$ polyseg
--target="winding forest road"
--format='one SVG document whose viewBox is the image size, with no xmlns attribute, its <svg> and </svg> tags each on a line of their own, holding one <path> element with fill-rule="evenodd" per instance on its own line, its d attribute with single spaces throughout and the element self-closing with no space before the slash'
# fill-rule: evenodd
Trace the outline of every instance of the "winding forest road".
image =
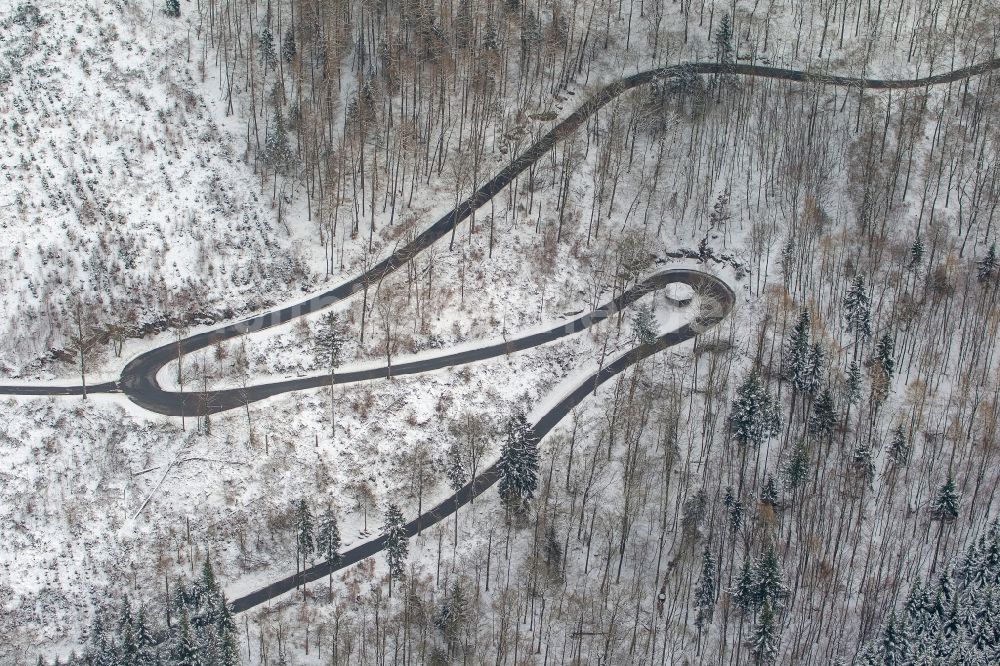
<svg viewBox="0 0 1000 666">
<path fill-rule="evenodd" d="M 873 90 L 920 88 L 958 81 L 1000 69 L 1000 57 L 945 73 L 907 80 L 887 80 L 835 75 L 747 64 L 692 63 L 654 69 L 631 75 L 604 87 L 512 161 L 491 180 L 417 236 L 412 242 L 388 256 L 369 270 L 332 289 L 301 302 L 158 347 L 135 357 L 124 368 L 119 381 L 86 387 L 88 393 L 124 392 L 133 402 L 153 412 L 170 415 L 219 412 L 290 391 L 329 385 L 329 374 L 207 393 L 180 393 L 162 390 L 156 378 L 158 371 L 181 354 L 188 354 L 225 340 L 277 326 L 335 304 L 378 283 L 447 234 L 548 152 L 555 144 L 578 129 L 594 113 L 626 91 L 654 81 L 689 75 L 723 74 Z M 700 293 L 702 309 L 695 320 L 658 338 L 654 343 L 634 348 L 586 378 L 532 426 L 535 437 L 542 438 L 596 387 L 644 357 L 688 340 L 720 322 L 731 311 L 735 298 L 731 288 L 716 277 L 696 270 L 674 269 L 654 274 L 599 309 L 544 332 L 528 335 L 508 342 L 393 366 L 393 375 L 410 374 L 489 358 L 535 346 L 579 331 L 613 314 L 648 292 L 672 282 L 684 282 Z M 336 563 L 324 562 L 232 601 L 233 612 L 244 611 L 294 589 L 300 583 L 312 581 L 380 552 L 385 542 L 380 537 L 347 550 Z M 410 536 L 448 516 L 491 486 L 498 479 L 495 464 L 452 496 L 407 524 L 406 533 Z M 27 395 L 78 395 L 84 391 L 81 386 L 0 386 L 0 394 Z M 337 384 L 385 377 L 384 367 L 336 375 Z"/>
<path fill-rule="evenodd" d="M 639 284 L 611 307 L 601 308 L 564 326 L 538 335 L 547 336 L 555 332 L 557 337 L 582 329 L 613 314 L 618 306 L 632 302 L 644 294 L 672 283 L 683 282 L 693 287 L 698 297 L 699 314 L 691 321 L 658 337 L 655 342 L 637 346 L 612 360 L 577 384 L 530 427 L 536 440 L 541 440 L 567 415 L 600 385 L 640 360 L 667 348 L 683 343 L 712 328 L 727 316 L 735 303 L 735 294 L 727 284 L 718 278 L 696 270 L 673 269 L 658 273 Z M 298 585 L 317 580 L 379 552 L 385 547 L 385 537 L 381 536 L 348 550 L 335 562 L 325 561 L 231 601 L 233 612 L 244 611 L 292 590 Z M 451 496 L 406 524 L 404 529 L 407 537 L 413 537 L 421 530 L 440 522 L 492 486 L 498 479 L 496 462 Z M 531 336 L 520 339 L 528 341 Z"/>
</svg>

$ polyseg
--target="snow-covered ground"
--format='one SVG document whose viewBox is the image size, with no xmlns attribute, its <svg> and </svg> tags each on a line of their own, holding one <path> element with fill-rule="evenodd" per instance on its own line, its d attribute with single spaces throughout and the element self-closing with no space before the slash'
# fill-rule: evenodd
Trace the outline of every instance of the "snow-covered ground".
<svg viewBox="0 0 1000 666">
<path fill-rule="evenodd" d="M 0 12 L 0 179 L 3 183 L 0 211 L 0 300 L 3 312 L 20 314 L 0 322 L 0 371 L 23 372 L 53 347 L 63 347 L 68 323 L 65 306 L 69 298 L 83 297 L 101 322 L 130 321 L 137 325 L 162 325 L 165 318 L 218 317 L 224 313 L 259 307 L 310 286 L 315 279 L 299 252 L 289 223 L 279 224 L 272 202 L 246 163 L 246 145 L 237 116 L 227 116 L 211 68 L 200 73 L 195 63 L 201 45 L 181 22 L 168 21 L 151 3 L 44 0 L 17 4 Z"/>
<path fill-rule="evenodd" d="M 293 184 L 281 214 L 254 172 L 244 136 L 245 104 L 238 96 L 230 116 L 210 50 L 188 29 L 192 19 L 167 20 L 156 3 L 43 0 L 0 9 L 0 260 L 0 373 L 68 382 L 75 370 L 70 363 L 36 364 L 49 348 L 64 343 L 66 299 L 75 294 L 101 300 L 100 313 L 109 321 L 131 309 L 140 325 L 187 317 L 190 334 L 208 328 L 212 320 L 300 299 L 357 272 L 366 238 L 345 238 L 346 262 L 325 282 L 314 227 Z M 339 508 L 346 546 L 363 538 L 362 482 L 372 491 L 367 533 L 376 532 L 384 499 L 403 498 L 407 517 L 417 512 L 410 454 L 424 446 L 439 479 L 423 496 L 424 508 L 448 495 L 439 461 L 465 411 L 485 414 L 497 427 L 515 401 L 543 410 L 598 357 L 592 331 L 507 358 L 421 376 L 337 388 L 337 436 L 329 436 L 329 393 L 319 390 L 283 396 L 211 419 L 210 430 L 144 412 L 120 397 L 3 400 L 0 430 L 0 523 L 7 538 L 0 546 L 0 633 L 13 637 L 0 656 L 66 653 L 80 644 L 92 605 L 123 580 L 135 597 L 158 604 L 164 577 L 189 573 L 211 552 L 230 598 L 293 571 L 295 554 L 289 538 L 291 503 L 303 496 L 317 509 L 329 503 Z M 740 303 L 720 335 L 735 342 L 732 380 L 708 379 L 715 354 L 695 371 L 688 344 L 655 360 L 652 371 L 692 380 L 681 487 L 664 505 L 677 515 L 685 493 L 706 482 L 721 482 L 728 459 L 690 423 L 705 417 L 705 386 L 722 385 L 709 406 L 719 413 L 758 349 L 757 327 L 794 309 L 793 297 L 763 288 L 784 281 L 779 255 L 787 220 L 801 216 L 802 198 L 759 175 L 772 163 L 787 174 L 796 161 L 754 151 L 754 138 L 716 133 L 728 167 L 703 181 L 688 152 L 691 127 L 726 128 L 726 110 L 711 109 L 703 115 L 670 112 L 665 155 L 670 167 L 647 215 L 630 210 L 655 162 L 654 142 L 641 141 L 633 171 L 622 181 L 614 219 L 645 230 L 650 255 L 708 239 L 750 264 L 754 224 L 776 222 L 763 252 L 770 262 L 747 285 L 728 273 Z M 503 212 L 502 235 L 489 260 L 484 232 L 467 241 L 462 226 L 454 252 L 443 242 L 417 259 L 419 271 L 434 270 L 424 326 L 402 331 L 398 358 L 529 331 L 592 305 L 592 284 L 606 283 L 610 248 L 585 243 L 595 150 L 573 175 L 569 208 L 578 209 L 563 244 L 554 243 L 555 187 L 539 189 L 544 215 Z M 771 40 L 752 59 L 852 73 L 904 76 L 928 71 L 927 53 L 908 59 L 906 35 L 869 54 L 858 51 L 868 36 L 851 34 L 818 58 L 822 19 L 809 1 L 753 13 L 756 3 L 739 3 L 738 55 L 748 56 L 767 22 Z M 314 371 L 307 328 L 298 323 L 247 337 L 254 382 Z M 862 253 L 851 237 L 863 175 L 820 169 L 827 179 L 819 182 L 814 220 L 849 258 Z M 598 84 L 651 64 L 636 46 L 626 53 L 618 40 L 604 66 L 570 87 L 575 96 L 542 104 L 564 116 Z M 905 253 L 922 208 L 916 197 L 935 124 L 926 120 L 910 194 L 893 214 L 892 254 Z M 760 131 L 804 138 L 797 93 L 782 88 L 761 105 Z M 819 109 L 829 121 L 833 157 L 815 160 L 825 168 L 853 146 L 853 99 L 831 91 Z M 463 511 L 462 562 L 481 561 L 486 531 L 495 527 L 497 508 L 493 493 Z M 420 191 L 407 215 L 418 230 L 449 208 L 453 195 L 443 178 Z M 712 3 L 686 46 L 673 26 L 670 60 L 711 59 Z M 89 379 L 115 379 L 126 358 L 175 338 L 173 329 L 128 342 L 120 359 L 106 353 Z M 914 498 L 899 515 L 918 515 L 943 471 L 928 464 L 912 477 Z M 816 328 L 834 351 L 845 355 L 836 326 L 840 303 L 830 298 L 814 305 L 825 318 Z M 581 447 L 596 449 L 604 390 L 581 411 Z M 350 363 L 378 363 L 383 351 L 374 310 L 364 346 L 352 350 Z M 956 370 L 948 367 L 943 385 L 922 407 L 942 419 L 950 407 Z M 422 537 L 412 549 L 417 566 L 430 573 L 437 555 L 435 539 Z M 934 72 L 980 58 L 973 45 L 966 52 L 935 54 Z M 913 400 L 901 378 L 883 414 L 903 414 Z M 602 501 L 616 511 L 618 480 L 609 464 L 602 479 Z M 225 386 L 227 357 L 206 353 L 214 387 Z M 721 228 L 709 223 L 713 205 L 727 191 L 731 218 Z M 851 262 L 838 257 L 822 274 L 830 283 L 848 274 Z M 383 255 L 398 241 L 398 232 L 378 216 Z M 788 454 L 777 441 L 761 455 L 770 470 Z M 685 187 L 698 192 L 690 209 L 670 204 Z M 930 92 L 930 112 L 954 103 L 943 90 Z M 872 96 L 865 121 L 886 111 L 885 98 Z M 346 307 L 356 332 L 361 310 L 357 295 Z M 955 254 L 958 238 L 944 234 L 939 252 Z M 676 312 L 659 310 L 660 330 L 674 326 Z M 958 198 L 939 213 L 947 222 L 957 218 Z M 417 321 L 415 303 L 400 308 L 404 320 Z M 866 511 L 878 508 L 879 494 L 870 493 Z M 576 566 L 585 557 L 582 545 L 573 544 Z M 874 462 L 883 470 L 886 452 L 877 449 Z M 620 38 L 625 19 L 614 17 L 614 32 Z M 363 579 L 368 570 L 360 567 L 344 577 Z M 593 582 L 577 568 L 576 586 Z M 307 661 L 297 641 L 294 657 Z M 618 342 L 630 339 L 627 322 Z"/>
<path fill-rule="evenodd" d="M 86 404 L 66 399 L 9 399 L 2 408 L 9 416 L 0 434 L 7 463 L 1 521 L 13 529 L 0 549 L 5 575 L 2 591 L 8 626 L 63 645 L 73 645 L 78 617 L 107 587 L 124 580 L 143 598 L 157 587 L 164 572 L 201 558 L 209 547 L 231 597 L 255 588 L 294 565 L 294 551 L 279 536 L 294 502 L 303 497 L 318 509 L 330 504 L 339 510 L 345 547 L 373 534 L 380 520 L 379 508 L 390 498 L 417 502 L 409 471 L 412 451 L 424 449 L 431 469 L 439 470 L 454 426 L 467 413 L 486 415 L 496 430 L 517 403 L 541 408 L 588 370 L 596 367 L 598 354 L 591 331 L 501 359 L 421 375 L 336 388 L 336 436 L 330 436 L 328 391 L 324 389 L 280 396 L 250 407 L 249 419 L 239 410 L 212 417 L 209 434 L 197 432 L 194 421 L 159 418 L 138 419 L 122 406 L 122 397 L 100 396 Z M 662 332 L 680 325 L 692 311 L 671 309 L 660 297 L 656 323 Z M 451 494 L 438 471 L 424 492 L 425 509 Z M 619 335 L 612 321 L 596 327 L 613 335 L 609 358 L 630 343 L 627 321 Z M 372 492 L 366 533 L 364 512 L 358 506 L 358 484 L 365 484 Z M 498 453 L 501 436 L 496 432 L 481 468 L 488 466 Z"/>
</svg>

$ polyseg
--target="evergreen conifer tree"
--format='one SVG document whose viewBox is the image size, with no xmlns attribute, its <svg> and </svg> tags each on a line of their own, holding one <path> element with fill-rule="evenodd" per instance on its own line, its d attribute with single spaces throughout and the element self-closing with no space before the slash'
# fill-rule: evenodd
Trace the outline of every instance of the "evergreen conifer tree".
<svg viewBox="0 0 1000 666">
<path fill-rule="evenodd" d="M 869 485 L 873 482 L 875 474 L 875 467 L 871 448 L 866 441 L 859 441 L 852 454 L 851 464 L 857 474 L 866 481 L 864 482 Z"/>
<path fill-rule="evenodd" d="M 180 18 L 180 5 L 179 0 L 166 0 L 165 4 L 164 13 L 169 17 L 176 18 Z"/>
<path fill-rule="evenodd" d="M 810 347 L 807 360 L 801 380 L 800 390 L 809 395 L 814 395 L 821 385 L 824 372 L 825 353 L 820 343 L 816 342 Z"/>
<path fill-rule="evenodd" d="M 730 528 L 735 532 L 742 526 L 744 509 L 743 502 L 737 497 L 729 508 L 729 513 L 728 515 Z"/>
<path fill-rule="evenodd" d="M 203 563 L 200 577 L 192 584 L 190 592 L 185 602 L 199 610 L 211 608 L 219 591 L 218 585 L 210 559 L 206 558 Z"/>
<path fill-rule="evenodd" d="M 457 491 L 464 486 L 468 478 L 468 474 L 463 456 L 461 447 L 456 440 L 448 448 L 446 455 L 446 475 L 452 490 Z"/>
<path fill-rule="evenodd" d="M 179 614 L 181 609 L 192 602 L 189 592 L 181 579 L 177 578 L 172 586 L 173 592 L 172 605 L 174 610 Z"/>
<path fill-rule="evenodd" d="M 470 609 L 470 602 L 466 593 L 459 580 L 455 579 L 452 583 L 449 592 L 449 604 L 453 621 L 453 625 L 461 626 L 469 619 Z"/>
<path fill-rule="evenodd" d="M 289 25 L 282 41 L 282 57 L 286 63 L 292 63 L 294 60 L 297 52 L 294 29 L 293 25 Z"/>
<path fill-rule="evenodd" d="M 153 650 L 156 643 L 153 633 L 146 616 L 145 609 L 141 606 L 136 616 L 136 638 L 140 653 L 139 657 L 141 661 L 150 662 Z"/>
<path fill-rule="evenodd" d="M 640 304 L 636 309 L 632 318 L 633 335 L 636 343 L 642 345 L 655 343 L 657 336 L 657 331 L 656 320 L 652 305 L 648 304 Z"/>
<path fill-rule="evenodd" d="M 463 49 L 469 46 L 473 22 L 471 0 L 460 0 L 456 14 L 454 31 L 456 44 Z M 522 26 L 522 48 L 527 48 L 527 43 L 530 43 L 530 39 L 527 35 L 527 20 L 525 25 Z M 529 18 L 534 18 L 533 14 Z"/>
<path fill-rule="evenodd" d="M 453 650 L 458 643 L 466 623 L 470 615 L 470 602 L 460 582 L 456 579 L 452 583 L 441 607 L 434 620 L 434 624 L 442 633 L 448 646 L 449 650 Z"/>
<path fill-rule="evenodd" d="M 276 104 L 273 121 L 269 127 L 265 141 L 264 156 L 265 164 L 274 169 L 281 171 L 287 166 L 291 159 L 292 153 L 280 104 Z"/>
<path fill-rule="evenodd" d="M 924 244 L 920 235 L 918 233 L 910 249 L 910 253 L 908 267 L 910 270 L 914 270 L 919 267 L 922 263 L 925 252 Z"/>
<path fill-rule="evenodd" d="M 762 607 L 766 603 L 778 608 L 788 596 L 790 592 L 784 582 L 784 578 L 773 545 L 768 544 L 763 550 L 755 568 L 754 582 L 755 586 L 754 595 L 756 607 Z"/>
<path fill-rule="evenodd" d="M 702 526 L 706 516 L 708 508 L 708 494 L 704 488 L 699 488 L 686 499 L 683 504 L 682 527 L 685 533 L 694 537 L 700 536 Z"/>
<path fill-rule="evenodd" d="M 109 638 L 109 633 L 114 629 L 108 626 L 106 609 L 98 606 L 92 619 L 88 640 L 88 647 L 85 654 L 88 660 L 100 664 L 109 660 L 113 657 L 111 653 L 113 645 Z"/>
<path fill-rule="evenodd" d="M 173 641 L 171 649 L 171 656 L 174 664 L 178 666 L 199 666 L 198 653 L 199 649 L 196 637 L 191 625 L 187 606 L 183 605 L 180 610 L 180 617 L 176 633 L 173 637 Z"/>
<path fill-rule="evenodd" d="M 777 506 L 778 502 L 778 493 L 775 481 L 772 474 L 768 473 L 765 478 L 764 484 L 761 492 L 760 501 L 764 504 L 773 507 Z"/>
<path fill-rule="evenodd" d="M 326 369 L 330 376 L 330 395 L 331 437 L 335 436 L 335 401 L 334 390 L 336 369 L 341 365 L 350 336 L 347 325 L 342 315 L 338 312 L 332 312 L 323 316 L 313 339 L 313 353 L 317 363 Z"/>
<path fill-rule="evenodd" d="M 217 621 L 218 647 L 215 666 L 240 666 L 241 662 L 239 652 L 238 631 L 235 621 L 224 594 L 220 590 L 218 594 L 220 612 Z"/>
<path fill-rule="evenodd" d="M 939 520 L 948 521 L 956 519 L 959 514 L 959 500 L 953 476 L 949 474 L 945 482 L 939 490 L 931 506 L 932 515 Z"/>
<path fill-rule="evenodd" d="M 922 622 L 926 614 L 929 603 L 925 588 L 920 578 L 917 578 L 911 587 L 904 605 L 905 616 L 909 623 L 914 624 L 918 624 Z"/>
<path fill-rule="evenodd" d="M 937 579 L 937 589 L 929 608 L 934 614 L 940 618 L 951 605 L 952 599 L 956 592 L 954 581 L 950 570 L 946 568 Z"/>
<path fill-rule="evenodd" d="M 847 390 L 846 395 L 848 404 L 853 405 L 857 403 L 861 395 L 861 387 L 862 377 L 860 367 L 857 361 L 853 360 L 849 366 L 847 378 Z"/>
<path fill-rule="evenodd" d="M 748 554 L 743 561 L 738 575 L 733 593 L 733 600 L 736 605 L 744 611 L 754 611 L 757 607 L 756 567 L 751 557 Z"/>
<path fill-rule="evenodd" d="M 261 30 L 258 41 L 259 45 L 259 53 L 262 65 L 269 69 L 273 69 L 277 64 L 277 56 L 274 45 L 274 38 L 269 26 L 265 25 Z"/>
<path fill-rule="evenodd" d="M 836 426 L 837 416 L 832 393 L 826 386 L 813 403 L 808 424 L 808 429 L 810 433 L 825 439 L 831 436 Z"/>
<path fill-rule="evenodd" d="M 894 341 L 891 335 L 885 333 L 879 340 L 876 345 L 875 358 L 881 366 L 886 374 L 888 380 L 891 381 L 894 375 L 895 369 L 895 361 L 894 354 L 895 352 Z"/>
<path fill-rule="evenodd" d="M 322 517 L 316 536 L 316 546 L 317 552 L 323 559 L 335 564 L 340 559 L 341 536 L 339 530 L 339 526 L 336 514 L 332 507 L 328 506 Z"/>
<path fill-rule="evenodd" d="M 980 283 L 987 283 L 993 281 L 997 274 L 998 259 L 997 256 L 996 243 L 993 242 L 983 259 L 977 262 L 977 277 Z"/>
<path fill-rule="evenodd" d="M 332 374 L 343 361 L 345 349 L 350 339 L 350 336 L 347 325 L 342 314 L 338 312 L 332 312 L 323 316 L 319 326 L 314 335 L 313 344 L 313 352 L 316 362 Z"/>
<path fill-rule="evenodd" d="M 728 221 L 732 217 L 729 205 L 731 193 L 728 187 L 720 192 L 709 216 L 710 225 L 710 229 L 718 229 Z"/>
<path fill-rule="evenodd" d="M 733 402 L 730 415 L 730 424 L 734 438 L 743 446 L 759 446 L 768 439 L 776 436 L 780 433 L 781 419 L 774 400 L 757 373 L 751 372 L 740 387 Z"/>
<path fill-rule="evenodd" d="M 707 545 L 703 551 L 701 574 L 694 591 L 694 601 L 696 610 L 695 625 L 700 631 L 706 625 L 712 623 L 715 606 L 715 593 L 716 589 L 715 574 L 716 563 Z"/>
<path fill-rule="evenodd" d="M 854 335 L 856 340 L 855 349 L 859 344 L 860 340 L 866 339 L 871 333 L 871 304 L 867 291 L 864 278 L 861 274 L 857 274 L 853 280 L 844 298 L 844 306 L 846 325 L 848 332 Z"/>
<path fill-rule="evenodd" d="M 408 544 L 402 512 L 396 503 L 390 502 L 386 507 L 382 531 L 382 535 L 385 540 L 385 550 L 390 576 L 390 582 L 389 587 L 391 596 L 391 586 L 392 580 L 401 580 L 405 572 L 404 567 L 408 552 Z"/>
<path fill-rule="evenodd" d="M 732 486 L 726 486 L 726 493 L 722 500 L 723 507 L 724 505 L 727 511 L 726 516 L 729 527 L 734 532 L 738 530 L 743 522 L 743 503 L 734 495 Z"/>
<path fill-rule="evenodd" d="M 887 666 L 902 666 L 906 663 L 905 658 L 905 636 L 900 632 L 901 627 L 894 612 L 890 612 L 887 622 L 882 632 L 881 641 L 881 662 Z"/>
<path fill-rule="evenodd" d="M 446 456 L 446 473 L 451 489 L 455 492 L 454 529 L 454 542 L 457 546 L 459 535 L 458 529 L 459 525 L 458 518 L 459 501 L 458 492 L 466 483 L 468 475 L 461 446 L 458 441 L 453 441 L 449 446 Z"/>
<path fill-rule="evenodd" d="M 775 620 L 772 604 L 768 601 L 763 604 L 751 641 L 751 650 L 754 661 L 758 666 L 768 666 L 774 663 L 777 656 L 779 630 Z"/>
<path fill-rule="evenodd" d="M 970 543 L 956 568 L 956 575 L 963 584 L 981 584 L 985 578 L 985 570 L 982 550 L 984 541 L 981 537 L 978 543 L 974 542 Z"/>
<path fill-rule="evenodd" d="M 736 499 L 731 484 L 725 488 L 723 499 L 723 506 L 727 508 L 727 509 L 731 507 Z"/>
<path fill-rule="evenodd" d="M 523 411 L 517 410 L 506 424 L 506 439 L 501 451 L 498 463 L 498 491 L 508 513 L 522 514 L 526 509 L 528 503 L 533 497 L 538 483 L 538 459 L 537 440 L 530 428 Z"/>
<path fill-rule="evenodd" d="M 318 554 L 325 560 L 334 565 L 340 560 L 341 537 L 337 517 L 332 507 L 328 505 L 320 524 L 316 537 L 316 545 Z M 332 581 L 333 567 L 331 566 L 328 576 L 328 592 L 332 595 Z"/>
<path fill-rule="evenodd" d="M 728 13 L 723 13 L 718 26 L 715 32 L 715 41 L 717 62 L 721 64 L 734 64 L 732 41 L 733 33 L 731 19 Z"/>
<path fill-rule="evenodd" d="M 122 601 L 116 628 L 107 645 L 106 650 L 107 656 L 111 657 L 110 663 L 117 663 L 132 664 L 137 662 L 140 652 L 140 648 L 134 620 L 129 600 L 126 594 Z"/>
<path fill-rule="evenodd" d="M 804 438 L 799 438 L 793 448 L 792 453 L 787 464 L 784 469 L 786 487 L 794 493 L 805 482 L 808 472 L 809 457 Z"/>
<path fill-rule="evenodd" d="M 728 521 L 730 528 L 734 531 L 738 530 L 742 522 L 742 517 L 743 507 L 742 503 L 738 498 L 734 496 L 732 486 L 727 486 L 724 497 L 723 503 L 728 511 Z"/>
<path fill-rule="evenodd" d="M 493 13 L 489 13 L 484 27 L 482 39 L 483 48 L 493 52 L 498 52 L 500 49 L 499 34 L 499 30 L 495 15 Z"/>
<path fill-rule="evenodd" d="M 985 543 L 982 547 L 983 559 L 983 565 L 986 570 L 986 575 L 992 580 L 1000 581 L 1000 520 L 995 519 L 990 524 L 987 534 L 984 539 Z"/>
<path fill-rule="evenodd" d="M 296 508 L 295 523 L 297 552 L 302 562 L 302 566 L 304 569 L 308 560 L 315 552 L 314 529 L 314 518 L 312 512 L 304 498 L 300 498 Z"/>
<path fill-rule="evenodd" d="M 888 456 L 891 463 L 896 466 L 902 466 L 906 464 L 909 458 L 910 448 L 905 434 L 900 424 L 893 432 L 888 451 Z"/>
<path fill-rule="evenodd" d="M 811 325 L 809 311 L 802 308 L 785 346 L 784 365 L 786 377 L 791 381 L 793 386 L 798 390 L 803 383 L 809 358 L 810 330 Z"/>
</svg>

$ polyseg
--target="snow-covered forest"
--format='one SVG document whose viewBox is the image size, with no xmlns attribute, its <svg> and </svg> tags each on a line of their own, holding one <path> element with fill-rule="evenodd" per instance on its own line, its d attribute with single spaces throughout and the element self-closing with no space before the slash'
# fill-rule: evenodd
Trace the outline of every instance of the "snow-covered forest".
<svg viewBox="0 0 1000 666">
<path fill-rule="evenodd" d="M 1000 260 L 996 248 L 1000 177 L 1000 3 L 995 0 L 383 0 L 0 0 L 0 454 L 0 664 L 123 664 L 991 664 L 1000 660 L 1000 448 Z M 163 350 L 148 379 L 167 393 L 141 392 L 137 363 Z M 470 214 L 426 244 L 421 234 L 465 205 Z M 353 279 L 378 274 L 319 308 L 303 307 Z M 536 155 L 504 184 L 466 205 L 527 154 Z M 644 286 L 671 269 L 679 277 L 664 289 Z M 600 309 L 618 297 L 628 302 L 620 312 Z M 288 318 L 255 317 L 289 305 Z M 265 587 L 305 571 L 282 590 Z"/>
</svg>

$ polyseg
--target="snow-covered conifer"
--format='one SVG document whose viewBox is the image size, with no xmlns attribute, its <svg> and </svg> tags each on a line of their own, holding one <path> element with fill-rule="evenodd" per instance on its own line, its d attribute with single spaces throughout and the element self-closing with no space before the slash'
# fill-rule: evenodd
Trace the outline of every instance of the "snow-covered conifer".
<svg viewBox="0 0 1000 666">
<path fill-rule="evenodd" d="M 803 308 L 799 314 L 785 346 L 783 362 L 785 375 L 797 390 L 802 384 L 809 358 L 810 330 L 811 325 L 809 311 Z"/>
<path fill-rule="evenodd" d="M 918 234 L 910 248 L 909 261 L 907 266 L 910 270 L 914 270 L 919 267 L 922 263 L 925 252 L 925 247 L 921 236 Z"/>
<path fill-rule="evenodd" d="M 637 344 L 651 344 L 656 341 L 657 335 L 657 331 L 656 320 L 652 305 L 648 304 L 642 304 L 637 306 L 632 318 L 632 325 L 633 335 Z"/>
<path fill-rule="evenodd" d="M 845 296 L 843 304 L 847 331 L 855 336 L 856 340 L 866 339 L 871 333 L 871 302 L 867 290 L 864 277 L 858 273 L 854 278 Z"/>
<path fill-rule="evenodd" d="M 761 607 L 766 603 L 770 603 L 774 607 L 780 607 L 784 601 L 789 595 L 789 591 L 784 582 L 784 577 L 776 553 L 772 544 L 768 544 L 763 550 L 754 569 L 754 597 L 756 606 Z"/>
<path fill-rule="evenodd" d="M 994 241 L 991 245 L 984 258 L 977 262 L 977 277 L 980 283 L 987 283 L 991 281 L 996 277 L 997 273 L 998 260 L 997 255 L 996 244 Z"/>
<path fill-rule="evenodd" d="M 823 438 L 829 437 L 833 432 L 836 426 L 837 418 L 836 410 L 832 394 L 828 386 L 823 390 L 812 404 L 811 412 L 808 424 L 808 429 L 810 433 Z"/>
<path fill-rule="evenodd" d="M 390 574 L 390 595 L 391 593 L 391 581 L 403 579 L 404 573 L 404 567 L 408 554 L 408 544 L 402 512 L 397 504 L 390 502 L 385 510 L 382 534 L 385 540 L 385 552 Z"/>
<path fill-rule="evenodd" d="M 694 601 L 696 613 L 695 618 L 695 625 L 700 631 L 706 624 L 711 624 L 714 616 L 716 584 L 715 577 L 716 562 L 707 545 L 703 551 L 701 573 L 694 590 Z"/>
<path fill-rule="evenodd" d="M 759 446 L 768 439 L 780 433 L 781 419 L 775 401 L 757 373 L 751 372 L 741 385 L 733 402 L 730 415 L 730 424 L 734 438 L 741 445 Z"/>
<path fill-rule="evenodd" d="M 939 520 L 948 521 L 953 520 L 959 516 L 959 498 L 957 493 L 956 486 L 953 476 L 949 474 L 945 482 L 940 488 L 932 503 L 931 510 L 933 516 Z"/>
<path fill-rule="evenodd" d="M 909 458 L 910 448 L 902 426 L 900 424 L 893 432 L 888 451 L 889 461 L 896 466 L 902 466 L 906 464 Z"/>
<path fill-rule="evenodd" d="M 761 492 L 760 499 L 761 503 L 773 507 L 778 504 L 778 492 L 773 474 L 767 473 Z"/>
<path fill-rule="evenodd" d="M 776 623 L 773 609 L 770 602 L 765 602 L 758 617 L 751 641 L 751 650 L 755 663 L 759 666 L 766 666 L 774 663 L 777 656 L 779 640 L 779 628 Z"/>
<path fill-rule="evenodd" d="M 341 539 L 338 521 L 336 513 L 332 507 L 328 506 L 321 519 L 316 535 L 316 549 L 319 556 L 325 560 L 335 562 L 339 559 L 341 543 Z"/>
<path fill-rule="evenodd" d="M 314 529 L 314 518 L 307 501 L 301 497 L 296 507 L 295 522 L 297 551 L 304 567 L 308 559 L 315 552 Z"/>
<path fill-rule="evenodd" d="M 537 439 L 531 429 L 522 410 L 517 410 L 506 424 L 506 439 L 503 445 L 498 463 L 498 488 L 501 499 L 509 512 L 522 513 L 527 507 L 527 503 L 533 498 L 538 482 L 538 460 Z"/>
<path fill-rule="evenodd" d="M 805 438 L 799 438 L 792 449 L 792 453 L 787 463 L 784 468 L 785 484 L 788 489 L 794 492 L 804 483 L 808 474 L 809 464 L 809 456 Z"/>
</svg>

